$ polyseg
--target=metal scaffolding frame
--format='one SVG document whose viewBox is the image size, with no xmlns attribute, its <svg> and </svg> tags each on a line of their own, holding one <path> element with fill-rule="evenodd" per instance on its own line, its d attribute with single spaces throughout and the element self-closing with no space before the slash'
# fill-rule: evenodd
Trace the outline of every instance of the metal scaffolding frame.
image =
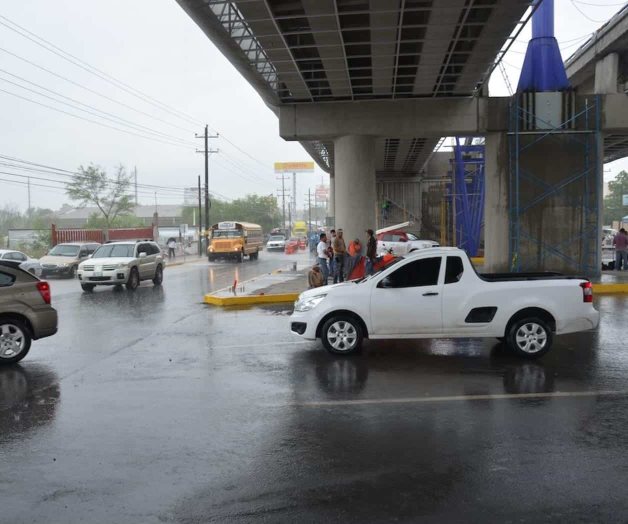
<svg viewBox="0 0 628 524">
<path fill-rule="evenodd" d="M 597 142 L 600 135 L 601 102 L 599 96 L 586 97 L 581 108 L 576 109 L 575 93 L 566 91 L 562 96 L 562 113 L 564 121 L 553 125 L 539 117 L 529 102 L 534 93 L 521 93 L 511 98 L 509 122 L 509 164 L 510 242 L 509 250 L 510 270 L 516 272 L 530 270 L 552 256 L 569 265 L 576 274 L 595 275 L 600 272 L 600 255 L 597 248 L 600 241 L 599 222 L 600 204 L 598 192 L 601 188 L 601 161 Z M 527 150 L 544 141 L 555 140 L 559 137 L 582 148 L 584 164 L 579 171 L 569 174 L 559 181 L 550 184 L 535 173 L 525 170 L 521 164 L 521 157 Z M 582 226 L 578 235 L 563 239 L 557 245 L 550 245 L 532 231 L 526 228 L 523 220 L 528 213 L 533 213 L 537 204 L 558 198 L 573 206 L 580 206 Z M 534 261 L 522 255 L 522 248 L 526 245 L 535 245 L 538 250 Z M 567 251 L 567 247 L 579 241 L 585 248 L 577 258 Z M 567 188 L 576 183 L 582 184 L 582 191 L 576 196 L 568 197 Z M 540 192 L 531 198 L 525 197 L 522 190 L 523 184 Z"/>
</svg>

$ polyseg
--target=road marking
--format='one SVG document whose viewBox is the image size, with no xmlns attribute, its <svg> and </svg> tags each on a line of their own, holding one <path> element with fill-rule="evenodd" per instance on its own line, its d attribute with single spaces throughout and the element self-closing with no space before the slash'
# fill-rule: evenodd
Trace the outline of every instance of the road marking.
<svg viewBox="0 0 628 524">
<path fill-rule="evenodd" d="M 601 391 L 575 391 L 540 393 L 504 394 L 468 395 L 428 397 L 417 397 L 378 399 L 336 400 L 300 402 L 294 404 L 298 406 L 309 407 L 325 407 L 361 405 L 426 403 L 439 402 L 471 401 L 486 400 L 519 399 L 567 398 L 574 397 L 624 396 L 628 396 L 628 390 L 603 390 Z"/>
</svg>

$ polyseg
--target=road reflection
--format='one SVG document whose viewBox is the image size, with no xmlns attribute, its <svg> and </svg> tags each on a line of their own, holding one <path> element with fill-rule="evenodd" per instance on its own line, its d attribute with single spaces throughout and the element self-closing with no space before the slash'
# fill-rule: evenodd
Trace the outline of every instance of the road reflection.
<svg viewBox="0 0 628 524">
<path fill-rule="evenodd" d="M 46 366 L 31 363 L 27 366 L 17 365 L 0 367 L 0 442 L 17 438 L 24 438 L 25 434 L 29 433 L 48 424 L 54 419 L 60 399 L 60 390 L 59 379 L 55 372 Z"/>
</svg>

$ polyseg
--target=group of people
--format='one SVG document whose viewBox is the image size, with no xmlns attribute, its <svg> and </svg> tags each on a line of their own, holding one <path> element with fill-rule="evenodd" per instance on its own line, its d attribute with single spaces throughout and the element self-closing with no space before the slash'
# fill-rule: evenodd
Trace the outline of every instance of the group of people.
<svg viewBox="0 0 628 524">
<path fill-rule="evenodd" d="M 335 230 L 331 229 L 329 238 L 326 233 L 321 233 L 316 247 L 317 257 L 317 262 L 313 267 L 308 276 L 309 286 L 311 288 L 327 285 L 331 276 L 333 283 L 343 282 L 351 273 L 356 264 L 364 255 L 364 248 L 359 238 L 352 240 L 347 248 L 342 229 Z M 374 261 L 377 255 L 376 240 L 373 230 L 368 228 L 366 246 L 366 274 L 372 274 Z"/>
</svg>

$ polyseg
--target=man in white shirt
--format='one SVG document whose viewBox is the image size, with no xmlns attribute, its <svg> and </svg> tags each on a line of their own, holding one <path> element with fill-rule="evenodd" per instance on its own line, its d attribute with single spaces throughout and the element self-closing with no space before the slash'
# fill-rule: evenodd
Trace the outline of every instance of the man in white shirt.
<svg viewBox="0 0 628 524">
<path fill-rule="evenodd" d="M 320 233 L 320 240 L 317 246 L 317 252 L 318 262 L 322 272 L 323 276 L 324 285 L 327 285 L 328 281 L 329 273 L 328 261 L 329 257 L 328 254 L 328 250 L 327 237 L 325 233 Z"/>
</svg>

